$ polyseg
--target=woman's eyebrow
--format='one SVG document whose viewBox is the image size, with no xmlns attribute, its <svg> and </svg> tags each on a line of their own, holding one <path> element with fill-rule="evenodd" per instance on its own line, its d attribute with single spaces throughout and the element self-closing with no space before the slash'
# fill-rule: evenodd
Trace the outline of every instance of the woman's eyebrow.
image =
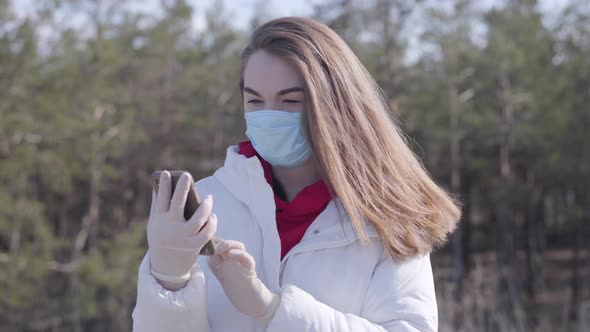
<svg viewBox="0 0 590 332">
<path fill-rule="evenodd" d="M 276 94 L 279 96 L 280 96 L 293 92 L 304 92 L 304 89 L 300 87 L 291 87 L 293 88 L 288 88 L 280 91 Z M 245 92 L 261 97 L 261 95 L 256 91 L 251 88 L 247 87 L 244 87 L 243 90 Z"/>
</svg>

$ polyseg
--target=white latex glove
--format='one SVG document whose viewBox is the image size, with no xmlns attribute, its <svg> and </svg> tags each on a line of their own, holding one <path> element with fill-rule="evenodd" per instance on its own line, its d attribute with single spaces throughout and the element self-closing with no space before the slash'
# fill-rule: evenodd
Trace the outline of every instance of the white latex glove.
<svg viewBox="0 0 590 332">
<path fill-rule="evenodd" d="M 217 217 L 212 212 L 212 197 L 208 194 L 190 220 L 186 221 L 183 216 L 185 203 L 189 189 L 193 184 L 193 180 L 189 173 L 184 173 L 180 178 L 171 199 L 171 177 L 169 171 L 163 171 L 161 176 L 157 195 L 152 189 L 152 200 L 147 230 L 147 235 L 150 254 L 151 269 L 160 274 L 179 277 L 188 275 L 195 263 L 201 249 L 213 236 L 217 229 Z M 205 222 L 209 223 L 199 231 Z"/>
<path fill-rule="evenodd" d="M 260 281 L 255 271 L 255 260 L 245 249 L 243 243 L 237 241 L 227 240 L 223 240 L 218 245 L 216 249 L 216 254 L 209 257 L 208 264 L 210 268 L 223 287 L 226 295 L 239 312 L 256 318 L 266 325 L 272 318 L 280 301 L 280 296 L 272 292 Z"/>
</svg>

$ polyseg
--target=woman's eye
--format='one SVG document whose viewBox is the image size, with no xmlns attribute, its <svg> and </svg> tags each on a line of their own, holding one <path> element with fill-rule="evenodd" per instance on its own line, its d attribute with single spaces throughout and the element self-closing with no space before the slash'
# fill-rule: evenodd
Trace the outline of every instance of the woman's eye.
<svg viewBox="0 0 590 332">
<path fill-rule="evenodd" d="M 247 102 L 250 103 L 254 104 L 262 102 L 261 100 L 251 100 Z"/>
<path fill-rule="evenodd" d="M 300 101 L 296 100 L 284 100 L 284 102 L 289 103 L 297 103 Z"/>
</svg>

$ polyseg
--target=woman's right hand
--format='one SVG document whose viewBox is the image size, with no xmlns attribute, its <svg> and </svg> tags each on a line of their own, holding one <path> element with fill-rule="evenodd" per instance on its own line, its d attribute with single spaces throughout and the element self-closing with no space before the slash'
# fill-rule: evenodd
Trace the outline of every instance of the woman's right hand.
<svg viewBox="0 0 590 332">
<path fill-rule="evenodd" d="M 193 184 L 193 180 L 190 174 L 185 171 L 179 179 L 171 200 L 171 175 L 167 170 L 161 173 L 158 192 L 152 191 L 152 199 L 147 229 L 147 235 L 150 254 L 151 269 L 158 273 L 171 276 L 183 276 L 190 272 L 195 263 L 201 249 L 213 236 L 217 229 L 217 217 L 212 211 L 212 196 L 208 195 L 202 202 L 198 209 L 187 222 L 183 215 L 188 192 Z"/>
</svg>

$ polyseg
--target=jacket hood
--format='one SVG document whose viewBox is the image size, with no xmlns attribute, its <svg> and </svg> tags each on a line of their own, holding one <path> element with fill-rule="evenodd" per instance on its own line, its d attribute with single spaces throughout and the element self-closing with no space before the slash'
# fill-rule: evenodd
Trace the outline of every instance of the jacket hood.
<svg viewBox="0 0 590 332">
<path fill-rule="evenodd" d="M 272 226 L 276 227 L 275 213 L 276 209 L 273 190 L 264 177 L 264 172 L 260 160 L 255 156 L 249 158 L 239 153 L 239 145 L 232 145 L 227 148 L 224 165 L 214 173 L 214 177 L 237 199 L 247 206 L 257 218 L 262 227 Z M 308 231 L 315 231 L 316 228 L 321 227 L 324 234 L 334 233 L 335 236 L 343 236 L 352 242 L 359 238 L 343 206 L 338 198 L 334 196 L 324 210 L 315 220 L 319 219 L 324 215 L 333 213 L 340 218 L 327 218 L 318 225 L 314 222 Z M 373 226 L 365 222 L 365 231 L 369 237 L 378 237 L 377 233 Z"/>
</svg>

